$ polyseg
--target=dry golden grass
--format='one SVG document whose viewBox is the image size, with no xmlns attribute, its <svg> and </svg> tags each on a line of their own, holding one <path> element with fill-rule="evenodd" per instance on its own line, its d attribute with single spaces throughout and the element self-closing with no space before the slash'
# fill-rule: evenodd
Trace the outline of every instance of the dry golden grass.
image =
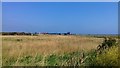
<svg viewBox="0 0 120 68">
<path fill-rule="evenodd" d="M 68 53 L 76 51 L 85 50 L 83 51 L 88 51 L 92 49 L 95 49 L 101 42 L 102 44 L 103 39 L 99 38 L 89 37 L 79 36 L 75 36 L 69 35 L 71 36 L 54 35 L 40 35 L 38 36 L 2 36 L 2 45 L 3 57 L 15 57 L 17 58 L 24 55 L 30 55 L 35 56 L 37 54 L 46 55 L 55 53 L 56 54 L 61 54 Z M 17 39 L 22 39 L 22 41 L 18 41 Z"/>
<path fill-rule="evenodd" d="M 118 49 L 117 47 L 119 46 L 118 39 L 114 38 L 117 40 L 117 43 L 110 48 L 105 49 L 107 50 L 102 50 L 102 52 L 101 54 L 97 53 L 96 48 L 99 44 L 104 43 L 104 39 L 103 38 L 99 38 L 87 36 L 69 35 L 66 36 L 62 35 L 40 35 L 38 36 L 2 36 L 2 56 L 3 66 L 89 66 L 94 65 L 92 66 L 101 65 L 108 65 L 106 66 L 114 65 L 112 66 L 117 65 L 118 61 L 116 60 L 119 60 L 118 55 Z M 1 35 L 0 37 L 1 39 Z M 111 57 L 112 55 L 112 59 Z"/>
</svg>

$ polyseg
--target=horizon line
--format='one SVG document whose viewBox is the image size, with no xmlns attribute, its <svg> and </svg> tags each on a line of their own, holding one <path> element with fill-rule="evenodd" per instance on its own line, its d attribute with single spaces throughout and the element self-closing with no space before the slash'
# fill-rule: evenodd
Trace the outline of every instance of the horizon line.
<svg viewBox="0 0 120 68">
<path fill-rule="evenodd" d="M 72 34 L 120 34 L 118 33 L 75 33 L 69 32 Z M 45 33 L 43 32 L 39 32 L 35 31 L 37 32 L 33 32 L 21 31 L 4 31 L 0 32 L 0 33 L 5 32 L 18 32 L 31 33 Z M 46 32 L 49 33 L 68 33 L 66 32 Z"/>
</svg>

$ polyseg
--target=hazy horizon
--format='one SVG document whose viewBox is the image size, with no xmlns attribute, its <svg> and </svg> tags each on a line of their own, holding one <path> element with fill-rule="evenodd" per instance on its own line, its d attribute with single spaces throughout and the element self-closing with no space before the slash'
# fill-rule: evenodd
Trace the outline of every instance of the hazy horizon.
<svg viewBox="0 0 120 68">
<path fill-rule="evenodd" d="M 118 34 L 118 3 L 116 2 L 12 2 L 6 3 L 8 2 L 3 2 L 2 6 L 3 16 L 2 31 L 5 32 L 51 32 L 49 33 L 56 32 L 61 33 L 68 32 L 80 34 Z"/>
</svg>

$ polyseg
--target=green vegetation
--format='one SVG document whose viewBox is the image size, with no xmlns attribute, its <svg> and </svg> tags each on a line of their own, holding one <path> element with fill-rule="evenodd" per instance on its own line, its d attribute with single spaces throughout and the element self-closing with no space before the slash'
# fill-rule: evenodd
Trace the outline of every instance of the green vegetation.
<svg viewBox="0 0 120 68">
<path fill-rule="evenodd" d="M 120 65 L 118 64 L 120 60 L 118 50 L 120 43 L 115 42 L 115 39 L 108 38 L 110 39 L 108 40 L 104 39 L 106 40 L 101 44 L 109 47 L 105 48 L 105 47 L 100 48 L 101 53 L 99 53 L 98 49 L 97 51 L 93 51 L 90 53 L 89 54 L 87 59 L 86 60 L 86 64 L 92 66 L 116 66 Z"/>
<path fill-rule="evenodd" d="M 118 66 L 119 60 L 120 60 L 118 50 L 119 44 L 117 39 L 112 37 L 104 40 L 103 39 L 101 43 L 99 43 L 94 49 L 93 47 L 89 45 L 92 42 L 95 46 L 94 42 L 95 43 L 99 41 L 100 42 L 100 40 L 96 38 L 90 38 L 89 36 L 89 39 L 85 37 L 73 36 L 60 36 L 52 37 L 48 35 L 44 36 L 42 36 L 39 38 L 31 37 L 23 38 L 14 37 L 16 38 L 9 38 L 7 37 L 3 38 L 3 51 L 5 51 L 5 53 L 3 53 L 3 66 Z M 80 45 L 81 44 L 85 45 L 86 45 L 85 42 L 87 42 L 88 48 L 89 50 L 82 50 L 77 48 L 84 47 L 84 46 L 73 46 L 70 44 L 74 44 L 77 43 L 76 45 Z M 60 47 L 61 43 L 63 46 Z M 79 40 L 83 42 L 81 42 L 77 41 Z M 13 45 L 8 45 L 11 43 Z M 66 46 L 66 44 L 68 45 L 70 46 Z M 91 48 L 90 50 L 89 48 L 90 46 Z M 99 48 L 97 48 L 98 45 Z M 30 43 L 32 42 L 33 44 Z M 100 44 L 100 48 L 99 45 L 99 44 Z M 61 50 L 59 49 L 62 48 Z M 36 39 L 38 40 L 35 40 Z"/>
</svg>

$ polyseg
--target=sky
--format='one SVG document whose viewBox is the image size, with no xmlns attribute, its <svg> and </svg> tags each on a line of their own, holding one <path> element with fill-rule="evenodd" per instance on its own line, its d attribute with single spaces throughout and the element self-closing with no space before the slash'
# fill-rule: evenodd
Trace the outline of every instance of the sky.
<svg viewBox="0 0 120 68">
<path fill-rule="evenodd" d="M 118 3 L 116 2 L 3 2 L 2 5 L 2 31 L 5 32 L 59 32 L 63 33 L 64 32 L 68 32 L 82 34 L 117 34 L 118 32 Z"/>
</svg>

